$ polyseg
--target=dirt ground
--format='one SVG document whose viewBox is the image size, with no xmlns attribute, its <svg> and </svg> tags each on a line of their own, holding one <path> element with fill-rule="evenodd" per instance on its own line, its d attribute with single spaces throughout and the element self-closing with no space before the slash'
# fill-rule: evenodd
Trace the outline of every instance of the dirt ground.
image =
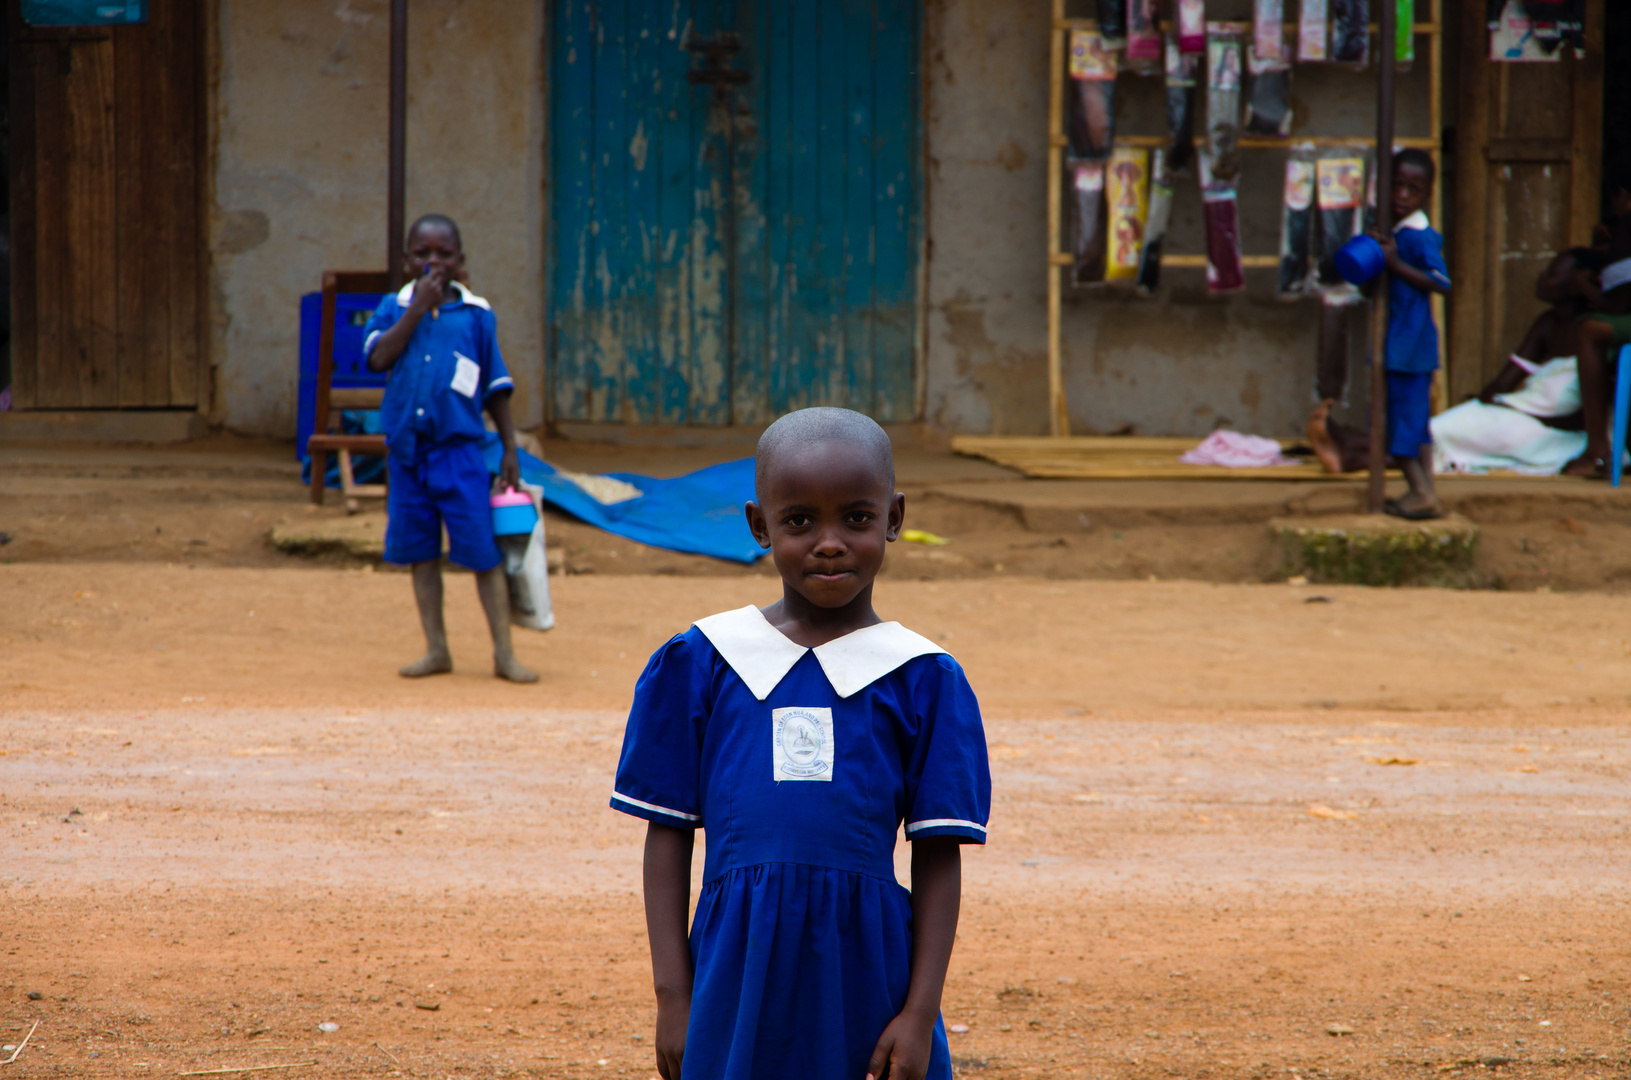
<svg viewBox="0 0 1631 1080">
<path fill-rule="evenodd" d="M 958 1075 L 982 1078 L 1630 1077 L 1631 641 L 1621 598 L 1599 593 L 1513 593 L 979 577 L 925 581 L 896 578 L 880 584 L 880 610 L 943 642 L 965 666 L 986 710 L 996 792 L 990 845 L 966 854 L 963 919 L 944 1004 Z M 184 555 L 153 552 L 0 564 L 0 1043 L 26 1046 L 1 1075 L 138 1077 L 268 1067 L 290 1077 L 651 1077 L 649 968 L 638 895 L 641 824 L 606 807 L 631 682 L 651 650 L 698 615 L 775 597 L 767 578 L 581 574 L 554 578 L 559 629 L 521 635 L 519 654 L 545 676 L 537 687 L 505 685 L 485 674 L 486 641 L 467 575 L 449 582 L 455 675 L 412 684 L 393 675 L 419 644 L 404 575 L 310 564 L 221 565 Z"/>
<path fill-rule="evenodd" d="M 905 450 L 897 458 L 899 482 L 908 497 L 908 524 L 952 539 L 944 548 L 904 543 L 892 547 L 885 575 L 920 581 L 1021 576 L 1074 579 L 1258 582 L 1286 577 L 1266 523 L 1271 517 L 1355 512 L 1363 493 L 1357 483 L 1029 481 L 990 463 L 941 452 Z M 363 566 L 363 562 L 337 550 L 296 557 L 274 549 L 268 539 L 275 525 L 345 519 L 337 494 L 321 510 L 310 507 L 290 445 L 218 436 L 171 448 L 0 445 L 0 562 L 132 562 L 234 567 Z M 1631 491 L 1579 480 L 1516 481 L 1443 478 L 1440 487 L 1448 505 L 1480 525 L 1477 579 L 1494 589 L 1631 590 Z M 547 526 L 554 559 L 568 574 L 623 573 L 723 577 L 761 576 L 765 570 L 669 552 L 624 540 L 551 512 Z M 652 449 L 555 440 L 545 446 L 547 460 L 580 471 L 672 475 L 751 453 L 747 446 Z M 363 501 L 376 538 L 384 534 L 379 501 Z"/>
</svg>

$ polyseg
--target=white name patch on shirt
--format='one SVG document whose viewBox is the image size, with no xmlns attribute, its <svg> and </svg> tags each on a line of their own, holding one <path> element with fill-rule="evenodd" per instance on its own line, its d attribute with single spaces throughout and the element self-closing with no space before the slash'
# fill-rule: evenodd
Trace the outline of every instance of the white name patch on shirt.
<svg viewBox="0 0 1631 1080">
<path fill-rule="evenodd" d="M 772 710 L 773 767 L 773 781 L 832 781 L 834 761 L 833 721 L 831 708 L 780 708 Z"/>
<path fill-rule="evenodd" d="M 479 387 L 480 367 L 475 361 L 455 351 L 456 365 L 454 376 L 451 383 L 451 389 L 468 398 L 473 397 Z"/>
</svg>

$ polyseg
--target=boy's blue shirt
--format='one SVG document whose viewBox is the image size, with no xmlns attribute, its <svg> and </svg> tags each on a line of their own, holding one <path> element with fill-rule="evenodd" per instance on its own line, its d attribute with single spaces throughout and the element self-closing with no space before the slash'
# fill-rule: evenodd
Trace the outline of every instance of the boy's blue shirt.
<svg viewBox="0 0 1631 1080">
<path fill-rule="evenodd" d="M 416 465 L 422 449 L 462 441 L 478 441 L 486 437 L 482 414 L 486 399 L 495 392 L 513 389 L 514 384 L 501 357 L 496 338 L 496 320 L 489 303 L 455 281 L 451 296 L 436 312 L 422 317 L 404 351 L 391 370 L 381 409 L 382 425 L 391 454 L 403 465 Z M 396 294 L 384 297 L 364 328 L 364 353 L 370 353 L 379 336 L 396 324 L 412 301 L 412 282 Z"/>
<path fill-rule="evenodd" d="M 1386 369 L 1397 372 L 1422 373 L 1436 370 L 1439 365 L 1439 333 L 1431 311 L 1431 294 L 1416 288 L 1394 275 L 1389 278 L 1389 322 L 1386 346 Z M 1407 264 L 1424 272 L 1448 289 L 1450 281 L 1442 253 L 1443 236 L 1431 227 L 1425 214 L 1417 211 L 1395 226 L 1394 237 L 1400 259 Z"/>
</svg>

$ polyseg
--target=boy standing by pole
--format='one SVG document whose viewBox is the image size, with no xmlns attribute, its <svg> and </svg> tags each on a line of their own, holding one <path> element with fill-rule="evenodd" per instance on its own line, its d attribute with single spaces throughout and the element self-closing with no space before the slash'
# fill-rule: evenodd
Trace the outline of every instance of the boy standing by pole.
<svg viewBox="0 0 1631 1080">
<path fill-rule="evenodd" d="M 1403 498 L 1385 500 L 1384 512 L 1410 520 L 1424 520 L 1443 516 L 1434 488 L 1430 422 L 1433 375 L 1439 365 L 1439 334 L 1431 311 L 1431 294 L 1449 294 L 1451 285 L 1442 254 L 1443 237 L 1429 223 L 1423 208 L 1431 196 L 1437 172 L 1430 156 L 1420 149 L 1405 149 L 1393 157 L 1391 195 L 1394 224 L 1391 234 L 1372 232 L 1386 258 L 1388 320 L 1385 341 L 1387 453 L 1397 461 L 1411 489 Z"/>
</svg>

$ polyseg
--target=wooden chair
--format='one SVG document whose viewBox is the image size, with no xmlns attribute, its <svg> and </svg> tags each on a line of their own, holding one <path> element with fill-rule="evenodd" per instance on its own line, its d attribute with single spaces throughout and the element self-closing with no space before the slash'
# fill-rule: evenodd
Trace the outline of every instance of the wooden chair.
<svg viewBox="0 0 1631 1080">
<path fill-rule="evenodd" d="M 382 388 L 334 388 L 334 344 L 337 296 L 342 293 L 383 293 L 389 289 L 388 276 L 385 272 L 346 271 L 324 271 L 322 286 L 322 302 L 313 432 L 306 447 L 311 460 L 310 485 L 311 502 L 323 505 L 329 453 L 337 453 L 343 494 L 350 512 L 358 510 L 358 497 L 385 497 L 386 484 L 359 485 L 354 481 L 351 457 L 353 453 L 384 456 L 387 452 L 385 435 L 339 433 L 340 414 L 347 409 L 378 410 L 385 394 Z"/>
</svg>

